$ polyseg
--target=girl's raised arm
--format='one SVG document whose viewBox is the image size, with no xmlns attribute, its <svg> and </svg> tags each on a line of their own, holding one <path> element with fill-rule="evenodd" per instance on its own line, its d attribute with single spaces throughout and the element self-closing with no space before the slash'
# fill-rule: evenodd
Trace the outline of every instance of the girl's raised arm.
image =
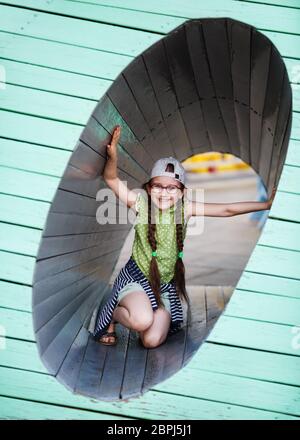
<svg viewBox="0 0 300 440">
<path fill-rule="evenodd" d="M 227 217 L 246 213 L 263 210 L 270 210 L 275 196 L 276 188 L 277 187 L 273 187 L 272 193 L 270 199 L 264 202 L 251 201 L 247 202 L 223 203 L 205 203 L 189 201 L 188 206 L 188 215 L 191 216 L 206 216 L 223 217 Z"/>
<path fill-rule="evenodd" d="M 137 194 L 133 191 L 132 191 L 119 179 L 117 171 L 117 144 L 120 137 L 121 127 L 117 126 L 114 130 L 110 144 L 107 145 L 107 153 L 108 157 L 103 173 L 103 178 L 106 183 L 121 201 L 123 202 L 130 208 L 135 205 Z"/>
</svg>

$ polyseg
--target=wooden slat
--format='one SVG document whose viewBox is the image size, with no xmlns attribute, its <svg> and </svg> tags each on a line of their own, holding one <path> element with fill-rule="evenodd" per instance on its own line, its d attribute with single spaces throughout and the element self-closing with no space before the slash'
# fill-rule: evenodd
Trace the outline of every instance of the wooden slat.
<svg viewBox="0 0 300 440">
<path fill-rule="evenodd" d="M 20 311 L 31 312 L 31 288 L 20 284 L 20 285 L 3 281 L 0 281 L 1 301 L 1 307 L 6 308 L 10 308 L 20 310 Z"/>
<path fill-rule="evenodd" d="M 248 271 L 244 271 L 236 286 L 236 290 L 249 290 L 263 293 L 273 295 L 286 296 L 294 298 L 300 298 L 300 280 L 296 280 L 277 276 L 273 276 L 269 274 L 262 274 Z"/>
<path fill-rule="evenodd" d="M 300 303 L 298 298 L 283 297 L 274 295 L 266 295 L 248 290 L 238 291 L 237 289 L 224 312 L 224 316 L 233 316 L 241 318 L 257 320 L 273 323 L 298 326 L 300 318 Z"/>
<path fill-rule="evenodd" d="M 24 198 L 13 195 L 0 194 L 0 201 L 2 209 L 0 211 L 0 218 L 1 222 L 7 222 L 19 225 L 23 225 L 32 228 L 39 229 L 43 229 L 46 219 L 50 204 L 47 202 L 43 202 Z"/>
<path fill-rule="evenodd" d="M 280 7 L 285 5 L 273 7 L 269 5 L 260 4 L 259 7 L 251 2 L 247 2 L 241 3 L 229 0 L 215 0 L 211 3 L 206 3 L 200 7 L 196 0 L 188 2 L 183 9 L 180 1 L 174 1 L 171 3 L 160 3 L 159 0 L 153 0 L 151 4 L 142 3 L 137 0 L 116 1 L 110 0 L 101 1 L 97 0 L 84 0 L 81 2 L 74 2 L 75 4 L 65 1 L 53 4 L 47 4 L 46 0 L 41 0 L 41 4 L 37 9 L 78 17 L 83 17 L 103 22 L 129 26 L 134 28 L 147 29 L 159 32 L 163 31 L 167 32 L 174 28 L 180 17 L 185 18 L 198 18 L 200 13 L 203 16 L 209 16 L 213 13 L 215 17 L 220 17 L 229 16 L 237 20 L 244 21 L 246 15 L 255 27 L 266 29 L 273 29 L 277 31 L 299 33 L 299 14 L 297 9 L 292 10 L 288 8 Z M 34 8 L 36 5 L 34 0 L 16 0 L 8 0 L 6 3 L 21 5 Z M 168 20 L 167 23 L 163 19 L 165 14 Z"/>
<path fill-rule="evenodd" d="M 282 7 L 287 7 L 299 9 L 300 8 L 298 0 L 284 0 L 284 4 L 282 1 L 283 0 L 251 0 L 251 3 L 263 4 L 267 4 Z M 236 0 L 244 3 L 248 1 L 246 0 Z"/>
<path fill-rule="evenodd" d="M 289 143 L 289 146 L 285 164 L 287 165 L 300 166 L 300 157 L 299 152 L 300 146 L 300 142 L 299 140 L 291 139 Z"/>
<path fill-rule="evenodd" d="M 98 78 L 77 73 L 72 73 L 51 68 L 28 64 L 20 62 L 3 59 L 0 57 L 2 66 L 5 70 L 6 76 L 6 85 L 11 84 L 17 86 L 26 87 L 30 89 L 36 89 L 44 92 L 59 93 L 68 97 L 82 98 L 97 102 L 99 97 L 103 95 L 112 83 L 113 78 Z M 300 90 L 298 86 L 300 80 L 297 74 L 297 60 L 285 59 L 283 57 L 287 70 L 293 91 L 294 111 L 298 111 L 300 106 Z M 12 101 L 9 95 L 7 98 L 9 105 L 16 105 L 17 103 Z M 102 74 L 99 71 L 99 76 Z"/>
<path fill-rule="evenodd" d="M 44 146 L 6 139 L 1 138 L 0 141 L 0 162 L 1 166 L 9 167 L 36 173 L 47 175 L 54 177 L 62 177 L 66 165 L 71 156 L 71 152 L 60 149 L 44 147 Z"/>
<path fill-rule="evenodd" d="M 134 399 L 124 402 L 103 402 L 72 394 L 56 381 L 53 377 L 46 375 L 10 369 L 11 368 L 0 368 L 0 384 L 3 396 L 22 398 L 28 400 L 37 400 L 42 403 L 52 403 L 58 405 L 66 405 L 83 409 L 90 409 L 94 411 L 120 415 L 129 417 L 153 419 L 215 419 L 216 413 L 220 419 L 296 419 L 296 417 L 269 411 L 264 411 L 257 409 L 203 399 L 197 399 L 189 397 L 154 391 L 150 391 L 140 398 L 138 402 Z M 160 402 L 159 406 L 156 402 Z"/>
<path fill-rule="evenodd" d="M 226 384 L 224 387 L 224 375 L 213 372 L 198 370 L 189 370 L 183 369 L 174 377 L 165 382 L 154 387 L 153 389 L 166 392 L 175 392 L 179 394 L 192 396 L 195 398 L 207 398 L 205 399 L 217 398 L 232 404 L 237 404 L 259 409 L 276 411 L 289 415 L 300 416 L 300 391 L 298 387 L 288 386 L 265 381 L 256 381 L 249 379 L 226 375 Z"/>
<path fill-rule="evenodd" d="M 129 335 L 128 344 L 125 367 L 123 374 L 122 383 L 120 393 L 120 397 L 124 400 L 136 396 L 141 392 L 144 378 L 147 358 L 149 351 L 144 347 L 142 345 L 139 340 L 139 333 L 133 330 L 130 330 Z"/>
<path fill-rule="evenodd" d="M 46 278 L 34 283 L 34 293 L 32 303 L 34 306 L 42 302 L 46 299 L 60 291 L 68 287 L 71 288 L 74 283 L 81 282 L 82 279 L 89 276 L 93 277 L 96 271 L 99 280 L 108 282 L 107 277 L 107 270 L 111 270 L 115 264 L 120 250 L 120 244 L 113 251 L 107 252 L 100 252 L 98 257 L 85 261 L 83 261 L 79 264 L 71 266 L 69 269 L 58 272 L 49 279 Z M 101 264 L 104 256 L 106 259 L 106 265 Z"/>
<path fill-rule="evenodd" d="M 10 281 L 27 285 L 32 285 L 32 277 L 34 269 L 35 263 L 35 258 L 33 257 L 26 256 L 15 254 L 8 252 L 0 251 L 0 278 L 3 280 Z"/>
<path fill-rule="evenodd" d="M 266 223 L 261 234 L 257 243 L 263 246 L 268 246 L 276 248 L 278 247 L 296 251 L 300 251 L 300 227 L 299 223 L 286 222 L 270 218 Z"/>
<path fill-rule="evenodd" d="M 89 411 L 76 409 L 38 402 L 37 402 L 21 399 L 5 397 L 0 397 L 1 413 L 1 420 L 9 419 L 7 420 L 15 419 L 17 413 L 18 419 L 25 420 L 46 420 L 44 419 L 53 420 L 97 420 L 101 419 L 106 420 L 129 420 L 130 418 L 117 415 L 103 414 L 98 412 L 96 413 Z"/>
<path fill-rule="evenodd" d="M 299 271 L 300 253 L 298 252 L 282 249 L 277 249 L 271 248 L 264 246 L 257 245 L 254 250 L 249 259 L 245 270 L 258 273 L 262 273 L 296 279 L 300 279 Z"/>
<path fill-rule="evenodd" d="M 111 83 L 111 79 L 92 77 L 94 76 L 81 75 L 75 72 L 70 72 L 62 70 L 45 67 L 1 58 L 2 53 L 0 53 L 1 64 L 5 70 L 6 78 L 6 84 L 11 84 L 40 90 L 45 92 L 60 93 L 64 96 L 71 97 L 83 98 L 96 101 L 103 95 Z M 1 77 L 0 81 L 4 81 Z"/>
<path fill-rule="evenodd" d="M 299 386 L 300 380 L 299 374 L 300 358 L 293 356 L 269 352 L 218 344 L 205 342 L 201 348 L 185 367 L 185 371 L 191 368 L 230 375 L 267 381 Z"/>
<path fill-rule="evenodd" d="M 34 257 L 37 253 L 38 248 L 42 234 L 41 231 L 24 227 L 2 223 L 0 230 L 0 234 L 1 250 L 5 251 L 18 253 Z"/>
<path fill-rule="evenodd" d="M 291 343 L 293 335 L 292 331 L 293 325 L 284 325 L 254 320 L 239 318 L 235 318 L 222 315 L 208 337 L 207 341 L 217 343 L 234 345 L 240 347 L 252 348 L 258 350 L 263 350 L 273 352 L 288 354 L 299 357 L 299 351 L 296 350 Z"/>
<path fill-rule="evenodd" d="M 236 376 L 291 385 L 300 386 L 299 370 L 300 366 L 300 358 L 294 356 L 250 349 L 205 342 L 184 368 L 187 372 L 190 369 L 202 370 Z M 38 355 L 35 343 L 17 339 L 7 338 L 6 345 L 5 356 L 1 356 L 1 365 L 4 366 L 48 374 Z M 100 367 L 101 361 L 105 359 L 105 353 L 106 347 L 97 343 L 98 355 L 93 355 L 94 360 L 88 373 L 92 374 L 95 367 L 95 381 L 99 382 L 100 378 L 97 368 L 101 371 Z M 74 341 L 76 349 L 80 349 L 83 338 L 87 335 L 83 328 L 79 338 Z M 143 369 L 131 369 L 131 378 L 140 377 L 140 373 L 144 371 Z M 73 358 L 68 355 L 63 365 L 70 369 Z M 127 358 L 127 365 L 128 369 L 136 365 L 128 359 L 129 352 Z M 141 345 L 142 354 L 147 354 L 147 350 L 143 349 Z M 127 388 L 123 381 L 123 390 Z M 90 381 L 91 387 L 96 382 Z M 142 360 L 141 355 L 135 359 Z M 61 369 L 59 374 L 64 373 Z M 132 390 L 130 383 L 129 390 Z M 140 379 L 137 383 L 141 384 Z M 126 374 L 129 375 L 129 369 Z"/>
</svg>

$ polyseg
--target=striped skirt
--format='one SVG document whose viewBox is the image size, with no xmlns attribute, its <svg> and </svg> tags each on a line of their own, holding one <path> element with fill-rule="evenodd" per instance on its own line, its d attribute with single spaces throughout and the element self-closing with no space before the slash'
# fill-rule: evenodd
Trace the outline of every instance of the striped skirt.
<svg viewBox="0 0 300 440">
<path fill-rule="evenodd" d="M 113 286 L 112 291 L 105 305 L 99 308 L 93 333 L 94 338 L 97 339 L 103 335 L 111 322 L 114 310 L 117 304 L 118 294 L 121 289 L 127 284 L 131 282 L 138 282 L 143 288 L 147 294 L 151 303 L 154 312 L 158 307 L 154 292 L 153 292 L 148 280 L 138 266 L 132 256 L 131 256 L 125 266 L 120 270 L 119 274 L 115 280 Z M 183 322 L 183 311 L 181 301 L 176 292 L 176 288 L 174 282 L 170 281 L 170 282 L 161 284 L 161 293 L 168 292 L 171 312 L 171 321 L 168 335 L 174 333 L 180 329 Z"/>
</svg>

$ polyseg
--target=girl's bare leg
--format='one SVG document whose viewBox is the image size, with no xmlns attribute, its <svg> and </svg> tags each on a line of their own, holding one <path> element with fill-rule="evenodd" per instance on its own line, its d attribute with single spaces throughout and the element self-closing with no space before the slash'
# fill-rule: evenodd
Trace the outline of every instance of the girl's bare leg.
<svg viewBox="0 0 300 440">
<path fill-rule="evenodd" d="M 165 340 L 167 336 L 169 329 L 171 321 L 171 316 L 169 312 L 165 309 L 160 307 L 154 311 L 154 317 L 152 325 L 145 330 L 140 332 L 140 335 L 143 345 L 148 348 L 153 348 L 158 346 L 162 344 Z"/>
<path fill-rule="evenodd" d="M 119 322 L 126 327 L 138 331 L 146 330 L 152 323 L 154 317 L 152 308 L 151 303 L 147 295 L 144 291 L 136 291 L 128 294 L 121 300 L 119 304 L 115 309 L 113 315 L 113 319 Z"/>
</svg>

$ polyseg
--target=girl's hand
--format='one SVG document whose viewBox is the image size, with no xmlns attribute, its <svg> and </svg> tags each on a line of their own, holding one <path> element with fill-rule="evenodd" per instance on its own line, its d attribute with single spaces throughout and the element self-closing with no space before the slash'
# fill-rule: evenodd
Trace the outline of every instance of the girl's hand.
<svg viewBox="0 0 300 440">
<path fill-rule="evenodd" d="M 267 209 L 271 209 L 272 204 L 274 199 L 277 188 L 278 187 L 274 186 L 272 192 L 271 196 L 267 203 L 268 207 Z"/>
<path fill-rule="evenodd" d="M 119 126 L 120 125 L 116 126 L 113 132 L 110 144 L 107 145 L 107 151 L 108 157 L 113 159 L 116 160 L 117 160 L 117 146 L 120 136 L 121 131 L 121 127 Z"/>
</svg>

